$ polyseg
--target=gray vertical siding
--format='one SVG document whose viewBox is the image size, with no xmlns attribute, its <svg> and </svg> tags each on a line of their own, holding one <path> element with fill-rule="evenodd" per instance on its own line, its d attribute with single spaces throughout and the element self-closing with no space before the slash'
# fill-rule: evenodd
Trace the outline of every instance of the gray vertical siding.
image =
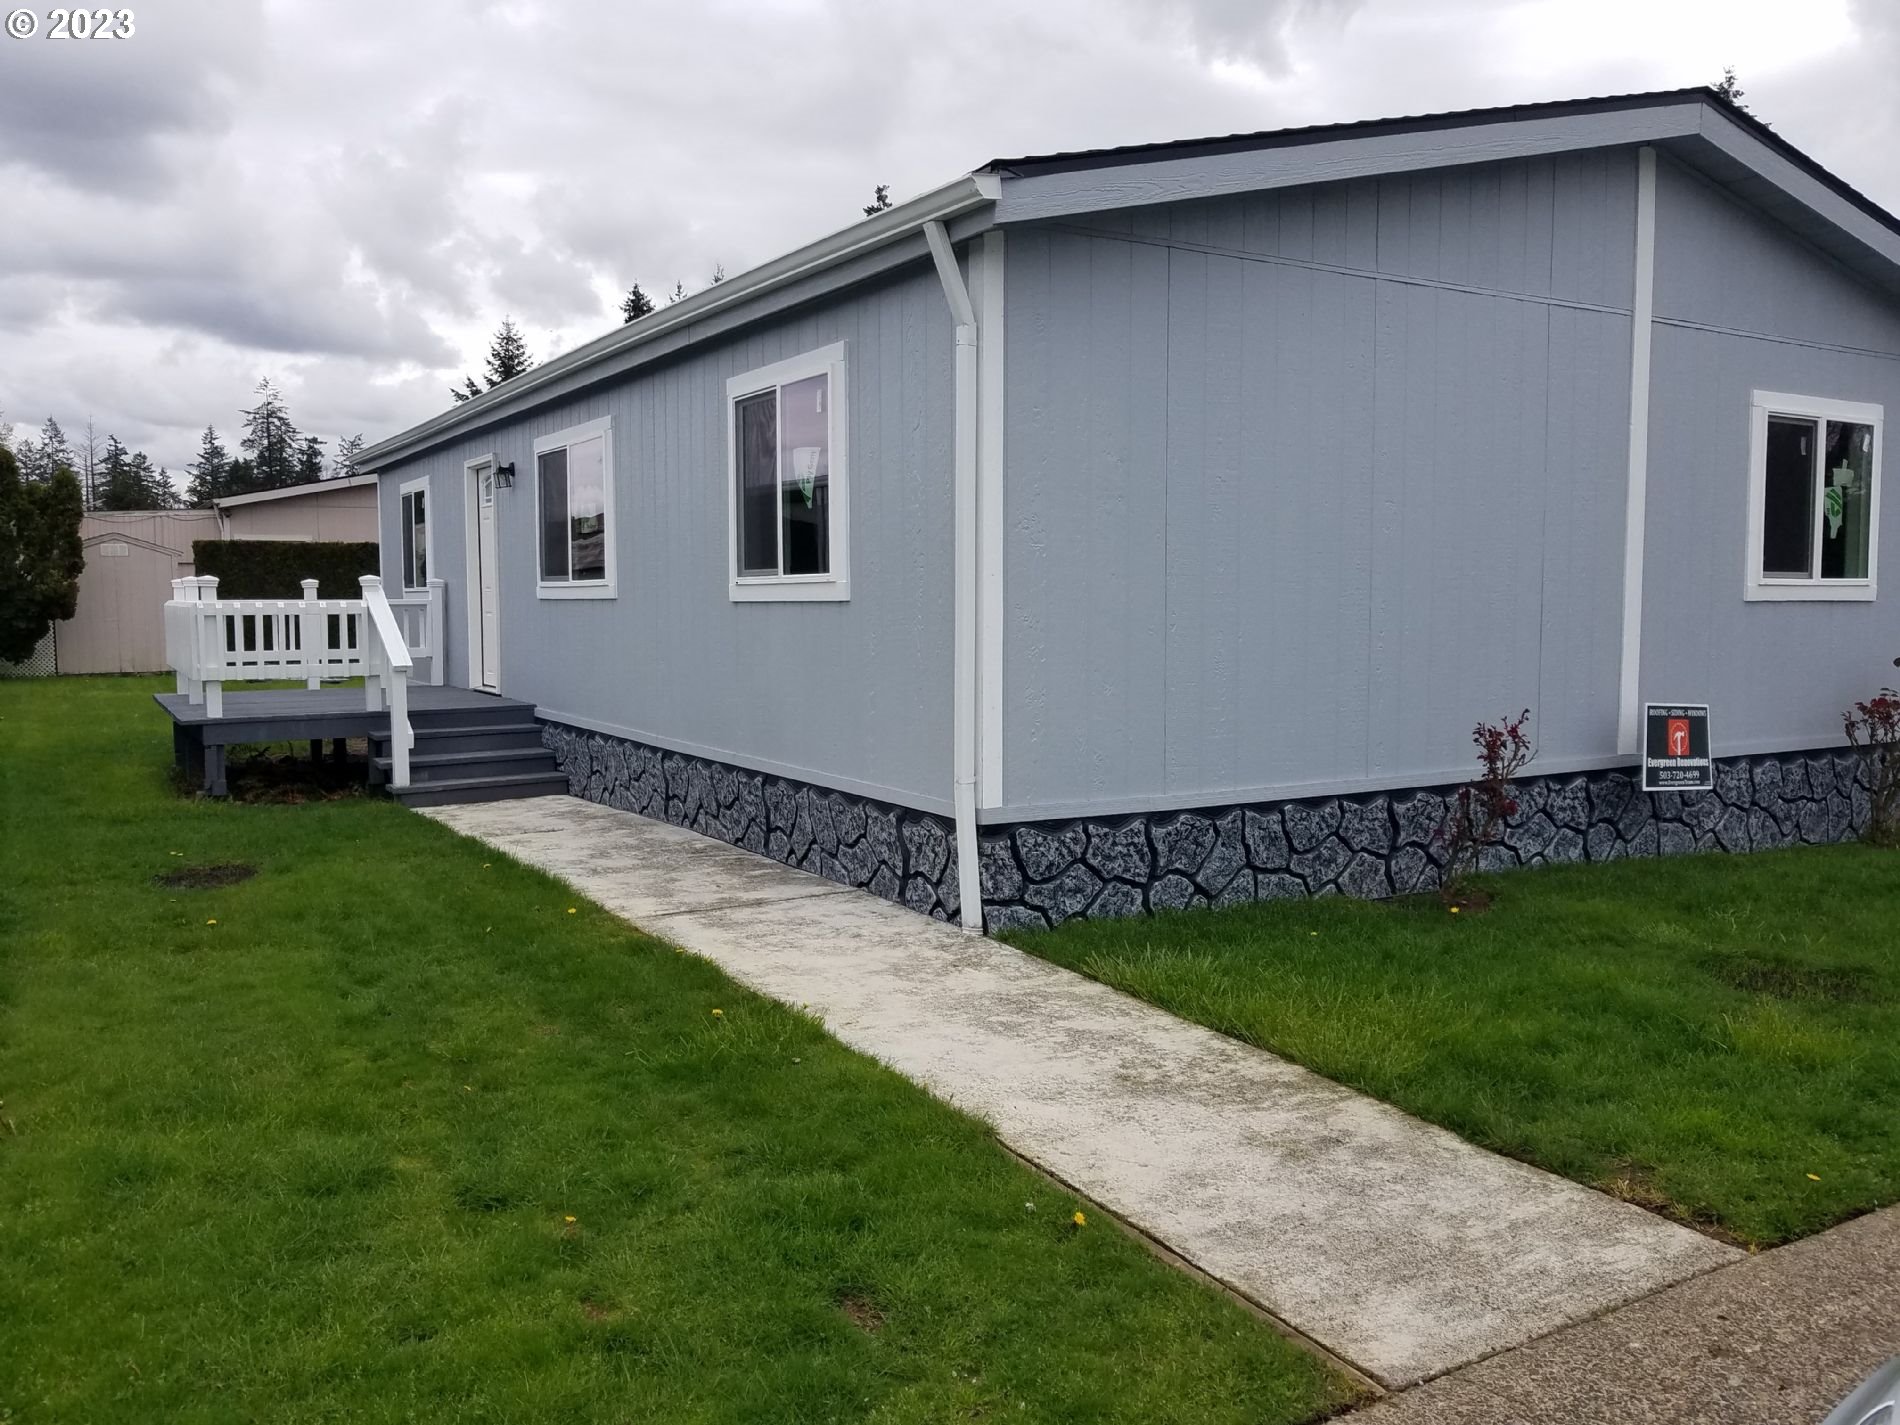
<svg viewBox="0 0 1900 1425">
<path fill-rule="evenodd" d="M 1664 161 L 1659 167 L 1657 256 L 1642 687 L 1646 697 L 1707 700 L 1713 704 L 1716 752 L 1748 752 L 1839 743 L 1842 708 L 1895 676 L 1891 661 L 1900 651 L 1900 501 L 1892 496 L 1894 427 L 1886 428 L 1879 555 L 1884 588 L 1875 602 L 1745 602 L 1750 398 L 1756 389 L 1881 404 L 1890 423 L 1900 415 L 1900 309 L 1765 218 L 1727 198 L 1684 169 Z"/>
<path fill-rule="evenodd" d="M 1467 765 L 1474 721 L 1533 705 L 1546 758 L 1576 762 L 1614 752 L 1635 175 L 1630 152 L 1610 152 L 1123 212 L 1012 231 L 1009 253 L 1004 803 L 1009 813 L 1229 800 L 1305 786 L 1442 779 Z"/>
<path fill-rule="evenodd" d="M 438 572 L 450 581 L 450 676 L 461 683 L 467 672 L 463 461 L 489 451 L 518 468 L 517 484 L 501 500 L 502 691 L 656 744 L 938 810 L 949 801 L 953 386 L 950 320 L 939 285 L 927 268 L 913 270 L 766 323 L 382 473 L 385 563 L 394 564 L 397 488 L 423 470 L 430 474 Z M 731 603 L 728 598 L 725 383 L 733 375 L 840 340 L 848 343 L 851 599 L 842 603 Z M 535 597 L 533 446 L 535 438 L 602 415 L 613 416 L 618 598 L 546 602 Z"/>
</svg>

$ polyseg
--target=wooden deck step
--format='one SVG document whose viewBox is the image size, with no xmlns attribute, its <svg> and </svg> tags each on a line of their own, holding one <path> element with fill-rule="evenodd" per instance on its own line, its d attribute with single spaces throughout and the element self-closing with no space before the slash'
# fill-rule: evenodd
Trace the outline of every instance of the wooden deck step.
<svg viewBox="0 0 1900 1425">
<path fill-rule="evenodd" d="M 408 788 L 391 791 L 396 800 L 413 807 L 485 802 L 548 795 L 566 795 L 570 788 L 565 774 L 554 771 L 537 771 L 503 775 L 477 776 L 429 781 L 414 781 Z"/>
</svg>

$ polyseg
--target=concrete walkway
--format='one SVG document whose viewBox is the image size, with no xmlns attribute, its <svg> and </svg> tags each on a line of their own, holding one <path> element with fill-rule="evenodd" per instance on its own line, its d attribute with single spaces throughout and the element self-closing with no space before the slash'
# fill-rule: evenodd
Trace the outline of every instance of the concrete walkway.
<svg viewBox="0 0 1900 1425">
<path fill-rule="evenodd" d="M 1900 1352 L 1900 1313 L 1894 1310 L 1895 1285 L 1900 1282 L 1900 1208 L 1892 1208 L 1694 1279 L 1599 1318 L 1483 1361 L 1353 1415 L 1350 1425 L 1483 1425 L 1559 1421 L 1569 1425 L 1813 1425 L 1888 1358 Z"/>
<path fill-rule="evenodd" d="M 991 1124 L 1005 1144 L 1388 1387 L 1418 1382 L 1739 1258 L 1734 1249 L 1533 1168 L 1490 1154 L 1390 1107 L 998 943 L 964 934 L 901 908 L 680 829 L 568 797 L 437 808 L 425 814 L 567 882 L 607 909 L 716 963 L 738 980 L 785 1003 L 809 1004 L 833 1034 Z"/>
</svg>

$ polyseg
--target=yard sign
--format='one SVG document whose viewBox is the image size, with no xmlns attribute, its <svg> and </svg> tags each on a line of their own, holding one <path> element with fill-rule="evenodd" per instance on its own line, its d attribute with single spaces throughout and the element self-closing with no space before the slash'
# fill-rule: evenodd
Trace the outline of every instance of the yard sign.
<svg viewBox="0 0 1900 1425">
<path fill-rule="evenodd" d="M 1709 707 L 1705 705 L 1660 704 L 1645 704 L 1645 738 L 1642 783 L 1645 792 L 1710 790 L 1714 785 L 1714 771 L 1709 738 Z"/>
</svg>

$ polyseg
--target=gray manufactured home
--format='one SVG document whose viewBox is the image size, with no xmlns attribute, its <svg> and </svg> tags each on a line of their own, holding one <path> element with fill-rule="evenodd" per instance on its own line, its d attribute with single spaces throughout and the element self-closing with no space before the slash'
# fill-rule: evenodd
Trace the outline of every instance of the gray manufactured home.
<svg viewBox="0 0 1900 1425">
<path fill-rule="evenodd" d="M 574 794 L 675 822 L 944 917 L 996 927 L 1291 894 L 1399 894 L 1433 884 L 1445 788 L 1470 776 L 1472 724 L 1529 707 L 1539 754 L 1498 862 L 1599 859 L 1842 839 L 1866 813 L 1865 773 L 1842 739 L 1841 711 L 1892 672 L 1900 620 L 1877 596 L 1877 557 L 1900 538 L 1879 485 L 1885 409 L 1900 409 L 1900 222 L 1708 90 L 1692 90 L 1001 161 L 618 330 L 376 446 L 386 582 L 444 581 L 447 681 L 530 701 Z M 1635 775 L 1645 703 L 1709 704 L 1715 790 L 1646 793 Z"/>
</svg>

